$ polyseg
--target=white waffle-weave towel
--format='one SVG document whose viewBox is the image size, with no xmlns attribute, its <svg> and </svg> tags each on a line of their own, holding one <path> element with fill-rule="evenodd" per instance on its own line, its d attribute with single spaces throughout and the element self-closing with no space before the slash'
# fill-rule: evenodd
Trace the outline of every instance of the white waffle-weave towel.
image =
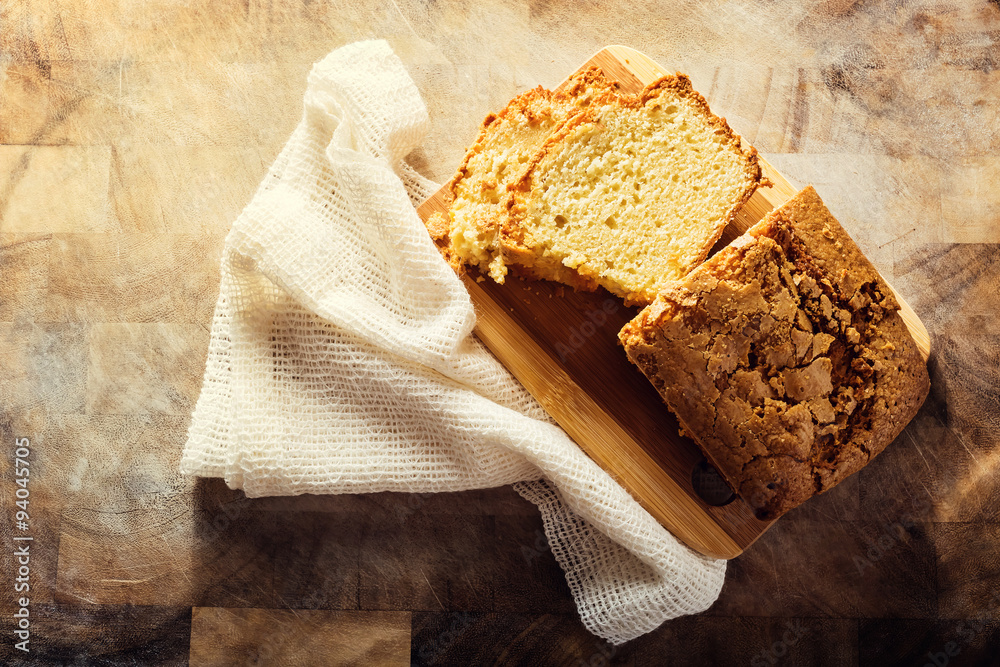
<svg viewBox="0 0 1000 667">
<path fill-rule="evenodd" d="M 457 491 L 516 483 L 520 493 L 539 506 L 553 553 L 564 570 L 583 623 L 597 635 L 617 644 L 651 631 L 667 619 L 704 610 L 719 596 L 726 562 L 701 556 L 679 543 L 562 432 L 535 401 L 472 335 L 476 315 L 464 286 L 440 256 L 413 208 L 437 188 L 403 160 L 419 144 L 428 126 L 428 113 L 408 72 L 384 41 L 369 41 L 342 47 L 315 65 L 308 79 L 303 118 L 226 240 L 203 388 L 193 416 L 181 466 L 184 474 L 221 478 L 250 497 L 274 495 Z"/>
</svg>

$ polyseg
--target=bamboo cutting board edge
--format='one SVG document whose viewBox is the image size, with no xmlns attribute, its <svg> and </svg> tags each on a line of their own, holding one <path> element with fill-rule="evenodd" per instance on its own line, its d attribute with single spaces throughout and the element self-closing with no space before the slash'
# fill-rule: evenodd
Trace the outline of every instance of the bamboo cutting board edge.
<svg viewBox="0 0 1000 667">
<path fill-rule="evenodd" d="M 743 536 L 746 544 L 738 542 L 710 516 L 706 516 L 705 508 L 691 493 L 678 484 L 626 430 L 565 372 L 557 361 L 527 334 L 520 330 L 512 335 L 508 313 L 491 298 L 470 275 L 463 278 L 473 298 L 477 313 L 476 335 L 539 402 L 576 443 L 603 469 L 622 486 L 656 519 L 689 546 L 702 553 L 721 558 L 731 558 L 740 554 L 760 534 Z M 692 523 L 702 525 L 700 530 L 686 529 Z"/>
</svg>

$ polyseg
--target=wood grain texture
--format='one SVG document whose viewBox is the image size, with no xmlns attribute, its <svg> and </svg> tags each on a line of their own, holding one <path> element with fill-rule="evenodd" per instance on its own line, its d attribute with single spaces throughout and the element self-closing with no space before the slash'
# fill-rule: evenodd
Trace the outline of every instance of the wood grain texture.
<svg viewBox="0 0 1000 667">
<path fill-rule="evenodd" d="M 753 664 L 924 664 L 952 641 L 960 651 L 948 664 L 992 664 L 1000 636 L 996 602 L 988 592 L 1000 554 L 995 525 L 1000 508 L 1000 190 L 995 180 L 1000 152 L 1000 9 L 994 1 L 686 0 L 652 5 L 640 18 L 625 0 L 353 1 L 13 0 L 0 8 L 0 441 L 0 572 L 14 572 L 10 448 L 15 436 L 32 438 L 32 653 L 23 657 L 11 644 L 14 593 L 0 593 L 0 664 L 184 665 L 223 626 L 219 664 L 254 653 L 247 632 L 260 617 L 283 629 L 302 609 L 336 613 L 305 619 L 300 628 L 337 627 L 342 612 L 399 614 L 392 623 L 355 623 L 350 647 L 331 646 L 320 633 L 303 637 L 318 664 L 341 664 L 367 647 L 398 646 L 409 613 L 409 661 L 418 664 Z M 546 543 L 536 508 L 508 488 L 461 493 L 247 499 L 217 480 L 185 480 L 176 471 L 188 421 L 182 410 L 198 394 L 224 236 L 300 118 L 308 68 L 333 48 L 365 38 L 387 38 L 420 88 L 431 117 L 427 137 L 409 160 L 438 183 L 450 178 L 483 117 L 534 84 L 552 87 L 605 44 L 627 44 L 691 76 L 694 87 L 797 188 L 812 182 L 869 258 L 917 312 L 933 337 L 932 394 L 912 425 L 859 475 L 788 514 L 730 564 L 721 599 L 704 615 L 678 619 L 623 647 L 609 647 L 582 627 L 564 578 Z M 208 634 L 193 633 L 193 608 L 239 611 L 216 617 Z M 777 658 L 774 644 L 800 619 L 808 631 Z"/>
<path fill-rule="evenodd" d="M 401 666 L 409 665 L 410 643 L 410 614 L 403 612 L 368 612 L 302 610 L 234 609 L 196 607 L 192 611 L 190 665 L 253 664 L 278 664 L 304 667 L 318 664 L 317 656 L 337 656 L 338 664 Z"/>
</svg>

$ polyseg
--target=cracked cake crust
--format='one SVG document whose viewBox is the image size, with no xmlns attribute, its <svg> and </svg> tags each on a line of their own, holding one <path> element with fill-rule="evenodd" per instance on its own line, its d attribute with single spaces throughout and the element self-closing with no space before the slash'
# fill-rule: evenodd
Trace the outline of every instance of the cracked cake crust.
<svg viewBox="0 0 1000 667">
<path fill-rule="evenodd" d="M 903 430 L 930 391 L 926 366 L 897 311 L 899 306 L 889 287 L 810 186 L 663 293 L 618 334 L 629 357 L 653 383 L 688 435 L 695 440 L 734 490 L 748 502 L 759 519 L 772 520 L 818 493 L 825 492 L 865 465 Z"/>
</svg>

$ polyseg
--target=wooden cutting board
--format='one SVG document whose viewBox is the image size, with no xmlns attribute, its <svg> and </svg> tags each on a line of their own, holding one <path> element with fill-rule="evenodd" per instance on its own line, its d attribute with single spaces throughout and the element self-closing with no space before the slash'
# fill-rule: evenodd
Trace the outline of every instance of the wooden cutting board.
<svg viewBox="0 0 1000 667">
<path fill-rule="evenodd" d="M 509 275 L 504 286 L 469 275 L 463 277 L 478 314 L 476 334 L 588 455 L 619 482 L 649 513 L 687 545 L 702 553 L 721 558 L 734 558 L 751 544 L 774 522 L 757 521 L 748 505 L 736 495 L 721 505 L 708 504 L 699 494 L 711 497 L 705 490 L 715 478 L 695 443 L 679 435 L 678 423 L 647 379 L 629 362 L 617 339 L 618 330 L 638 313 L 607 292 L 582 293 L 546 281 L 522 281 Z M 668 72 L 640 52 L 621 46 L 609 46 L 591 57 L 579 70 L 597 66 L 619 81 L 624 92 L 636 92 Z M 721 248 L 797 192 L 782 175 L 761 158 L 763 173 L 774 185 L 758 189 L 724 233 L 716 249 Z M 927 330 L 901 298 L 902 314 L 925 358 L 930 353 Z M 448 210 L 444 187 L 417 209 L 424 221 L 434 212 Z"/>
</svg>

